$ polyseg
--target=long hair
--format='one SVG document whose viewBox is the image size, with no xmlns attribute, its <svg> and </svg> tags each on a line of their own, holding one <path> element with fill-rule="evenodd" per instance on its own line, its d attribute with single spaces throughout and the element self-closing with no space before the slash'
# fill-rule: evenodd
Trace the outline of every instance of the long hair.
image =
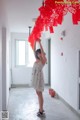
<svg viewBox="0 0 80 120">
<path fill-rule="evenodd" d="M 36 59 L 40 59 L 38 56 L 39 52 L 41 55 L 41 49 L 37 49 L 35 52 L 35 55 Z"/>
</svg>

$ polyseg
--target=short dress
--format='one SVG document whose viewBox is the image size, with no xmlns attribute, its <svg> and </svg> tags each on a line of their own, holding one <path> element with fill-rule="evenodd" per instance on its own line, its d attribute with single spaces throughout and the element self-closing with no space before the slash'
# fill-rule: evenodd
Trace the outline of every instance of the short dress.
<svg viewBox="0 0 80 120">
<path fill-rule="evenodd" d="M 35 90 L 40 91 L 44 91 L 44 80 L 43 71 L 43 67 L 44 65 L 40 62 L 35 62 L 33 66 L 32 73 L 32 86 Z"/>
</svg>

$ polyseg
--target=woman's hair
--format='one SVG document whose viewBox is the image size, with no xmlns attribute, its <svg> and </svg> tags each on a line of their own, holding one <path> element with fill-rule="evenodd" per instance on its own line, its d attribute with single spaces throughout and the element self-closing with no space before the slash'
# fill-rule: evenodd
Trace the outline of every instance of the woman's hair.
<svg viewBox="0 0 80 120">
<path fill-rule="evenodd" d="M 37 49 L 35 52 L 35 55 L 36 59 L 40 59 L 38 56 L 39 52 L 41 55 L 41 49 Z"/>
</svg>

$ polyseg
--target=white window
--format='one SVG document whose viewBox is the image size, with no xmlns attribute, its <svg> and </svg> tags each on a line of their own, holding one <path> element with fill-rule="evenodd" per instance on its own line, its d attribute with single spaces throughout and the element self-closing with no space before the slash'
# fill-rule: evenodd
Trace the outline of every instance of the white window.
<svg viewBox="0 0 80 120">
<path fill-rule="evenodd" d="M 34 63 L 35 59 L 33 51 L 30 45 L 30 43 L 28 43 L 28 52 L 29 58 L 28 59 L 29 63 L 28 61 L 28 66 L 31 66 L 32 67 Z"/>
<path fill-rule="evenodd" d="M 32 67 L 35 60 L 34 56 L 33 51 L 30 45 L 27 41 L 28 40 L 16 40 L 16 66 L 25 66 Z"/>
</svg>

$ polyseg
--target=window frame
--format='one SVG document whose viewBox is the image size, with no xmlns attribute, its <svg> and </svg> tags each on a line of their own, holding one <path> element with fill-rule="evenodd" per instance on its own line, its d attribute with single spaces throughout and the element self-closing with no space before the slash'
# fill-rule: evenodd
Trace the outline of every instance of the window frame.
<svg viewBox="0 0 80 120">
<path fill-rule="evenodd" d="M 27 50 L 26 45 L 27 40 L 25 39 L 15 39 L 15 67 L 18 67 L 16 68 L 21 67 L 26 67 L 27 66 L 26 55 L 26 48 Z M 16 58 L 17 60 L 16 56 L 17 52 L 16 54 L 17 50 L 16 43 L 18 41 L 25 41 L 25 65 L 20 65 L 16 64 Z"/>
<path fill-rule="evenodd" d="M 27 39 L 15 39 L 15 47 L 14 48 L 15 48 L 15 66 L 16 68 L 26 68 L 26 67 L 32 68 L 35 60 L 35 56 L 34 59 L 33 59 L 34 61 L 32 62 L 32 65 L 30 60 L 30 52 L 29 52 L 30 48 L 29 47 L 31 47 L 29 42 L 27 41 Z M 16 52 L 18 51 L 16 49 L 18 49 L 16 48 L 16 41 L 25 41 L 25 65 L 18 65 L 16 64 Z M 34 53 L 33 53 L 34 56 Z M 32 49 L 32 48 L 31 49 Z M 32 60 L 32 59 L 31 60 Z"/>
</svg>

